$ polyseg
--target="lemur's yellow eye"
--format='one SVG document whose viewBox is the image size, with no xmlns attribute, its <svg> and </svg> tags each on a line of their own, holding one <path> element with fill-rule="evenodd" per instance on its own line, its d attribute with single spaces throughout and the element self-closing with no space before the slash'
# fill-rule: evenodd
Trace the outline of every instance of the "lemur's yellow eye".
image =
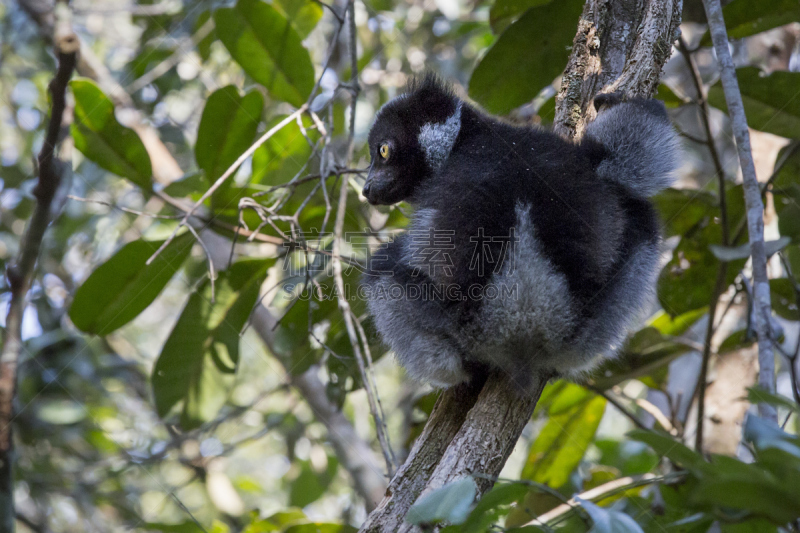
<svg viewBox="0 0 800 533">
<path fill-rule="evenodd" d="M 388 160 L 390 153 L 390 149 L 388 144 L 382 144 L 379 149 L 380 156 L 385 160 Z"/>
</svg>

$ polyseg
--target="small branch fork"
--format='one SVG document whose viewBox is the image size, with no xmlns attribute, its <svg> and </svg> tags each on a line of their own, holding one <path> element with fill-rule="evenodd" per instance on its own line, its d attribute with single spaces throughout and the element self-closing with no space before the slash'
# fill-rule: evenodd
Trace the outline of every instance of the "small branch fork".
<svg viewBox="0 0 800 533">
<path fill-rule="evenodd" d="M 38 157 L 39 179 L 33 193 L 36 199 L 36 206 L 20 245 L 20 250 L 15 262 L 8 267 L 7 274 L 11 295 L 6 322 L 5 335 L 0 363 L 0 531 L 14 531 L 14 515 L 12 461 L 13 444 L 11 426 L 14 417 L 13 406 L 16 384 L 16 370 L 23 347 L 21 330 L 26 295 L 31 285 L 44 234 L 51 220 L 51 204 L 65 172 L 71 171 L 71 161 L 63 161 L 58 158 L 56 151 L 66 107 L 66 90 L 76 65 L 79 48 L 79 40 L 72 30 L 69 10 L 66 5 L 57 4 L 54 45 L 59 68 L 49 86 L 52 99 L 52 107 L 44 142 Z"/>
<path fill-rule="evenodd" d="M 720 70 L 722 84 L 731 120 L 743 176 L 743 184 L 747 214 L 747 225 L 751 250 L 753 277 L 753 301 L 759 352 L 759 385 L 766 391 L 775 392 L 775 366 L 771 328 L 771 309 L 770 292 L 764 238 L 764 226 L 763 219 L 764 207 L 761 195 L 761 188 L 757 180 L 750 145 L 749 131 L 733 62 L 729 49 L 727 33 L 719 0 L 703 0 L 711 34 Z M 773 406 L 762 402 L 758 408 L 760 416 L 777 423 L 777 414 Z"/>
</svg>

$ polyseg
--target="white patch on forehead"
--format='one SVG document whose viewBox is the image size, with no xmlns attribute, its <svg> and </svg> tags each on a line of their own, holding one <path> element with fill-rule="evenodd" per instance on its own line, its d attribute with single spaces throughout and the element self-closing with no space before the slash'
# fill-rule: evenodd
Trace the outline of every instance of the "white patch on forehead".
<svg viewBox="0 0 800 533">
<path fill-rule="evenodd" d="M 461 102 L 459 102 L 454 113 L 443 123 L 428 123 L 423 125 L 418 136 L 418 141 L 425 153 L 427 163 L 434 172 L 438 172 L 444 164 L 447 159 L 459 133 L 461 125 Z"/>
</svg>

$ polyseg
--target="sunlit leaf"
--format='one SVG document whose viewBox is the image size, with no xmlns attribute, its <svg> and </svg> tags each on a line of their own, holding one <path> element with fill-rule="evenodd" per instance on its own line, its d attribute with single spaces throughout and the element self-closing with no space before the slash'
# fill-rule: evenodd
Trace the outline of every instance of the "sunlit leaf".
<svg viewBox="0 0 800 533">
<path fill-rule="evenodd" d="M 145 263 L 164 242 L 139 240 L 128 243 L 106 262 L 99 266 L 79 288 L 76 293 L 69 311 L 70 318 L 77 328 L 87 333 L 106 335 L 131 321 L 151 304 L 181 266 L 191 250 L 194 240 L 190 233 L 186 232 L 173 240 L 149 266 Z"/>
<path fill-rule="evenodd" d="M 593 438 L 605 410 L 606 400 L 600 396 L 586 398 L 571 408 L 550 417 L 532 445 L 521 476 L 524 479 L 546 484 L 554 488 L 558 488 L 565 484 L 573 470 L 577 467 Z"/>
<path fill-rule="evenodd" d="M 305 38 L 316 26 L 323 14 L 323 9 L 320 4 L 312 0 L 273 0 L 272 5 L 281 12 L 284 17 L 289 20 L 301 38 Z"/>
<path fill-rule="evenodd" d="M 71 126 L 71 132 L 76 147 L 89 159 L 108 171 L 128 179 L 145 190 L 150 190 L 152 171 L 150 159 L 144 145 L 136 132 L 121 125 L 115 117 L 114 105 L 95 83 L 87 79 L 75 79 L 69 83 L 75 99 L 74 120 Z"/>
<path fill-rule="evenodd" d="M 253 79 L 265 87 L 273 97 L 300 106 L 306 101 L 314 85 L 314 70 L 308 51 L 303 47 L 300 36 L 285 17 L 272 6 L 259 0 L 239 0 L 234 8 L 218 8 L 214 13 L 217 34 L 232 56 Z"/>
</svg>

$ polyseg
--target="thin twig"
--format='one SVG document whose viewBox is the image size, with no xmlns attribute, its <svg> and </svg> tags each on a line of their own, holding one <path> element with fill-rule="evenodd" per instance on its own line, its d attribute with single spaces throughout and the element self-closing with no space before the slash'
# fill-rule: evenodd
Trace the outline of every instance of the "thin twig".
<svg viewBox="0 0 800 533">
<path fill-rule="evenodd" d="M 695 437 L 695 448 L 698 452 L 702 451 L 703 439 L 703 426 L 705 414 L 705 398 L 707 387 L 708 373 L 708 369 L 710 361 L 712 341 L 715 331 L 716 314 L 719 300 L 725 288 L 725 280 L 727 276 L 728 263 L 720 261 L 718 265 L 715 281 L 709 306 L 708 318 L 703 347 L 700 375 L 698 378 L 697 393 L 698 410 L 697 419 L 697 427 Z"/>
<path fill-rule="evenodd" d="M 681 36 L 678 40 L 678 48 L 687 64 L 697 95 L 697 102 L 701 110 L 701 119 L 706 137 L 705 142 L 709 150 L 715 169 L 718 182 L 720 209 L 720 224 L 722 228 L 722 238 L 724 247 L 730 245 L 727 205 L 725 190 L 725 173 L 715 143 L 710 122 L 710 110 L 708 105 L 706 91 L 698 69 L 684 40 Z"/>
<path fill-rule="evenodd" d="M 730 52 L 727 33 L 721 7 L 719 0 L 703 0 L 704 5 L 720 70 L 722 84 L 735 138 L 742 173 L 752 260 L 754 301 L 756 308 L 756 328 L 758 336 L 759 360 L 759 386 L 773 394 L 775 390 L 775 365 L 770 332 L 771 303 L 764 238 L 763 205 L 760 186 L 757 180 L 750 145 L 749 132 L 734 65 Z M 777 423 L 777 413 L 773 406 L 763 402 L 758 406 L 759 416 Z"/>
<path fill-rule="evenodd" d="M 285 118 L 264 134 L 247 149 L 215 182 L 186 213 L 182 221 L 170 236 L 148 260 L 146 264 L 151 264 L 156 258 L 176 236 L 181 227 L 187 225 L 190 218 L 196 209 L 200 207 L 238 168 L 244 161 L 254 153 L 256 149 L 293 120 L 307 109 L 308 104 L 303 104 L 301 107 Z"/>
<path fill-rule="evenodd" d="M 216 276 L 215 269 L 211 253 L 203 240 L 195 229 L 191 224 L 187 224 L 187 228 L 192 234 L 201 246 L 206 256 L 208 264 L 209 276 L 211 292 L 211 296 L 210 300 L 212 304 L 215 303 L 215 284 Z"/>
<path fill-rule="evenodd" d="M 132 209 L 120 206 L 104 200 L 84 198 L 72 195 L 68 195 L 67 198 L 76 201 L 84 203 L 91 203 L 101 205 L 127 213 L 140 216 L 158 219 L 165 219 L 174 220 L 182 217 L 184 215 L 161 215 Z"/>
<path fill-rule="evenodd" d="M 13 400 L 15 395 L 17 366 L 22 349 L 22 322 L 25 306 L 25 297 L 31 285 L 44 234 L 51 219 L 51 205 L 69 163 L 59 160 L 56 151 L 66 107 L 66 90 L 76 65 L 79 42 L 71 27 L 71 14 L 66 3 L 56 3 L 56 21 L 53 38 L 58 62 L 58 69 L 49 87 L 52 98 L 52 106 L 46 134 L 38 159 L 39 179 L 33 193 L 36 199 L 36 206 L 20 244 L 19 254 L 15 262 L 8 267 L 7 276 L 11 294 L 6 321 L 5 335 L 0 362 L 0 518 L 0 530 L 13 532 L 15 518 L 13 495 L 12 451 L 13 444 L 11 425 L 13 418 Z"/>
<path fill-rule="evenodd" d="M 375 421 L 376 431 L 390 477 L 394 475 L 393 453 L 387 435 L 384 430 L 385 424 L 379 412 L 375 396 L 378 392 L 371 387 L 372 382 L 369 378 L 360 345 L 353 322 L 351 310 L 346 295 L 342 273 L 342 266 L 340 251 L 346 209 L 348 188 L 348 180 L 342 179 L 338 207 L 334 228 L 333 255 L 332 262 L 335 282 L 339 296 L 338 304 L 345 321 L 346 328 L 354 353 L 368 401 L 371 413 Z"/>
<path fill-rule="evenodd" d="M 129 84 L 126 88 L 127 92 L 133 94 L 150 84 L 161 76 L 165 74 L 180 62 L 186 51 L 180 47 L 153 68 Z M 192 36 L 190 42 L 190 49 L 194 48 L 206 37 L 214 30 L 214 22 L 213 18 L 209 18 Z"/>
<path fill-rule="evenodd" d="M 598 502 L 625 491 L 635 488 L 661 482 L 679 479 L 686 476 L 686 472 L 675 472 L 661 476 L 658 476 L 650 473 L 634 476 L 623 477 L 609 482 L 584 492 L 570 499 L 567 503 L 560 505 L 523 526 L 540 526 L 544 524 L 553 525 L 554 522 L 563 520 L 564 516 L 580 508 L 579 500 Z"/>
</svg>

